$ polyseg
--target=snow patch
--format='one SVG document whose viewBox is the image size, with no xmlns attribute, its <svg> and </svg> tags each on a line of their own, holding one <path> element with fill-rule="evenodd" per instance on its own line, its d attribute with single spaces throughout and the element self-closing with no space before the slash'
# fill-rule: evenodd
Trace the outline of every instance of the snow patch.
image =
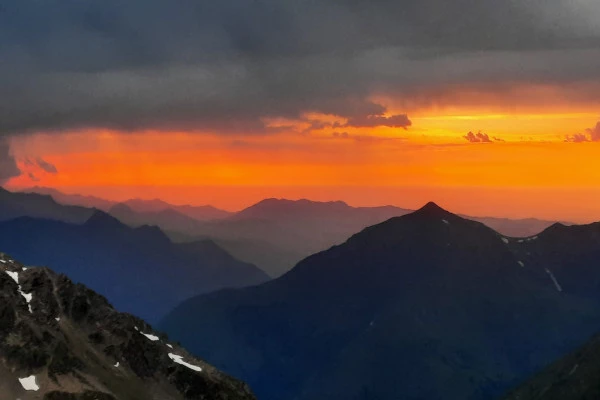
<svg viewBox="0 0 600 400">
<path fill-rule="evenodd" d="M 32 299 L 33 295 L 30 293 L 28 294 L 23 292 L 20 285 L 19 286 L 19 292 L 25 299 L 28 304 L 28 309 L 30 313 L 33 313 L 33 311 L 30 303 Z"/>
<path fill-rule="evenodd" d="M 523 243 L 524 241 L 525 240 L 522 239 L 518 240 L 518 243 Z"/>
<path fill-rule="evenodd" d="M 5 271 L 17 284 L 18 286 L 18 291 L 25 299 L 28 304 L 28 309 L 30 313 L 34 313 L 33 312 L 32 308 L 30 304 L 33 295 L 30 293 L 24 293 L 20 284 L 19 283 L 19 272 Z"/>
<path fill-rule="evenodd" d="M 35 375 L 31 375 L 31 376 L 24 378 L 20 378 L 18 379 L 21 384 L 25 390 L 30 391 L 37 391 L 41 388 L 37 384 Z"/>
<path fill-rule="evenodd" d="M 442 222 L 446 224 L 447 225 L 449 225 L 450 224 L 448 220 L 444 219 L 442 219 Z"/>
<path fill-rule="evenodd" d="M 184 361 L 183 362 L 183 357 L 172 353 L 168 353 L 168 355 L 174 362 L 187 367 L 188 368 L 195 371 L 200 372 L 202 371 L 202 368 L 188 363 Z"/>
<path fill-rule="evenodd" d="M 32 295 L 31 293 L 27 294 L 25 293 L 21 293 L 23 297 L 24 297 L 28 304 L 29 303 L 30 303 L 32 299 Z"/>
<path fill-rule="evenodd" d="M 518 264 L 522 267 L 526 266 L 525 265 L 522 261 L 518 261 Z"/>
<path fill-rule="evenodd" d="M 545 270 L 548 275 L 549 275 L 555 286 L 557 290 L 557 291 L 562 292 L 562 288 L 553 274 L 550 270 L 546 269 Z"/>
<path fill-rule="evenodd" d="M 173 349 L 173 346 L 170 344 L 166 344 L 166 346 L 172 349 Z"/>
<path fill-rule="evenodd" d="M 120 362 L 116 362 L 118 363 L 114 364 L 114 367 L 118 368 L 120 366 Z"/>
<path fill-rule="evenodd" d="M 1 259 L 0 258 L 0 262 L 6 264 L 6 261 Z"/>
<path fill-rule="evenodd" d="M 151 334 L 146 334 L 140 331 L 140 335 L 141 334 L 147 338 L 151 341 L 158 341 L 159 339 L 159 337 Z"/>
<path fill-rule="evenodd" d="M 18 284 L 19 282 L 19 276 L 18 272 L 6 271 L 5 272 Z"/>
<path fill-rule="evenodd" d="M 60 322 L 60 317 L 56 317 L 55 320 L 56 322 Z"/>
<path fill-rule="evenodd" d="M 506 244 L 510 243 L 509 242 L 509 240 L 507 238 L 503 237 L 502 236 L 502 241 Z"/>
</svg>

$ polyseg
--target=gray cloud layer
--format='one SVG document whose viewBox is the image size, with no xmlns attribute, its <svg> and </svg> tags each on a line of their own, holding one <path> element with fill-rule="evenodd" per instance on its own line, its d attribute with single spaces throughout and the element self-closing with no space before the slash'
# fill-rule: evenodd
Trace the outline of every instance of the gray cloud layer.
<svg viewBox="0 0 600 400">
<path fill-rule="evenodd" d="M 58 170 L 55 165 L 51 163 L 46 161 L 40 157 L 39 156 L 36 160 L 36 165 L 44 171 L 51 174 L 57 174 Z"/>
<path fill-rule="evenodd" d="M 600 79 L 600 3 L 595 0 L 528 0 L 518 1 L 478 0 L 262 0 L 180 1 L 158 0 L 44 0 L 5 1 L 0 7 L 0 134 L 98 127 L 125 129 L 205 129 L 223 132 L 265 133 L 262 117 L 297 117 L 311 111 L 338 115 L 349 119 L 349 125 L 408 127 L 408 117 L 400 115 L 384 119 L 385 108 L 369 99 L 373 93 L 392 93 L 409 101 L 425 101 L 457 84 L 491 85 L 500 82 L 557 82 L 564 85 Z M 585 94 L 596 100 L 599 96 L 595 87 Z"/>
<path fill-rule="evenodd" d="M 22 172 L 18 167 L 16 162 L 13 156 L 10 152 L 9 145 L 5 139 L 0 138 L 0 185 L 4 184 L 7 181 L 12 178 L 20 176 Z"/>
</svg>

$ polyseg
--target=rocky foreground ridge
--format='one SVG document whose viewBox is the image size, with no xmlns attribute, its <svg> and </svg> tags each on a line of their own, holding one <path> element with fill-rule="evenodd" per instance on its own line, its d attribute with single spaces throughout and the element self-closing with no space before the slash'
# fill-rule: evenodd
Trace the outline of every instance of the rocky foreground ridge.
<svg viewBox="0 0 600 400">
<path fill-rule="evenodd" d="M 171 343 L 165 335 L 155 331 L 144 321 L 131 315 L 117 312 L 104 297 L 46 268 L 28 268 L 5 254 L 0 253 L 0 391 L 3 399 L 34 400 L 178 400 L 182 399 L 223 400 L 255 400 L 247 385 L 224 374 L 202 360 L 196 359 L 175 343 Z"/>
</svg>

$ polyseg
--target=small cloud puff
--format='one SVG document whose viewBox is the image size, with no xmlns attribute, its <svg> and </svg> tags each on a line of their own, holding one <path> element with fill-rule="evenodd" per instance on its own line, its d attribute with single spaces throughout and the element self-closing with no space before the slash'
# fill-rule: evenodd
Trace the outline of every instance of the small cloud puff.
<svg viewBox="0 0 600 400">
<path fill-rule="evenodd" d="M 564 141 L 566 142 L 575 143 L 589 142 L 590 141 L 586 135 L 582 133 L 577 133 L 573 135 L 568 135 L 566 136 Z"/>
<path fill-rule="evenodd" d="M 598 122 L 594 128 L 590 128 L 585 131 L 590 135 L 591 141 L 600 141 L 600 122 Z"/>
<path fill-rule="evenodd" d="M 566 135 L 564 141 L 566 142 L 575 143 L 592 142 L 596 142 L 600 141 L 600 122 L 598 122 L 595 127 L 586 129 L 585 133 L 578 133 L 571 135 Z"/>
<path fill-rule="evenodd" d="M 476 134 L 471 131 L 469 131 L 463 138 L 472 143 L 492 143 L 492 141 L 489 136 L 488 134 L 483 133 L 479 130 Z"/>
</svg>

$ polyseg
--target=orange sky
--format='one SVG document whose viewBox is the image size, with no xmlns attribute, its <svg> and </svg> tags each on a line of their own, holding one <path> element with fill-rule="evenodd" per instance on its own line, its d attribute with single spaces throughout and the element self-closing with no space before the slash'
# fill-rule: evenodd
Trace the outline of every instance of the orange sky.
<svg viewBox="0 0 600 400">
<path fill-rule="evenodd" d="M 306 119 L 334 121 L 332 116 L 309 115 L 302 121 L 270 120 L 267 124 L 286 127 L 283 133 L 261 136 L 165 132 L 124 133 L 100 131 L 14 137 L 11 142 L 13 152 L 24 170 L 32 173 L 40 180 L 35 182 L 25 175 L 9 181 L 8 188 L 21 188 L 35 185 L 54 187 L 66 192 L 78 192 L 118 200 L 133 197 L 159 197 L 174 203 L 212 204 L 227 209 L 239 209 L 265 197 L 310 198 L 316 200 L 345 200 L 354 205 L 394 204 L 414 208 L 432 198 L 456 212 L 516 217 L 534 216 L 575 221 L 600 220 L 600 142 L 565 143 L 565 135 L 579 133 L 596 125 L 600 117 L 594 109 L 557 104 L 544 92 L 549 105 L 538 111 L 529 106 L 512 107 L 512 102 L 485 101 L 486 107 L 469 106 L 414 107 L 408 112 L 413 125 L 408 129 L 376 128 L 334 129 L 330 127 L 299 133 L 308 126 Z M 42 157 L 56 166 L 59 172 L 51 174 L 22 163 L 27 158 Z M 462 137 L 469 131 L 479 131 L 504 140 L 491 143 L 469 143 Z M 392 113 L 398 101 L 385 100 Z"/>
</svg>

